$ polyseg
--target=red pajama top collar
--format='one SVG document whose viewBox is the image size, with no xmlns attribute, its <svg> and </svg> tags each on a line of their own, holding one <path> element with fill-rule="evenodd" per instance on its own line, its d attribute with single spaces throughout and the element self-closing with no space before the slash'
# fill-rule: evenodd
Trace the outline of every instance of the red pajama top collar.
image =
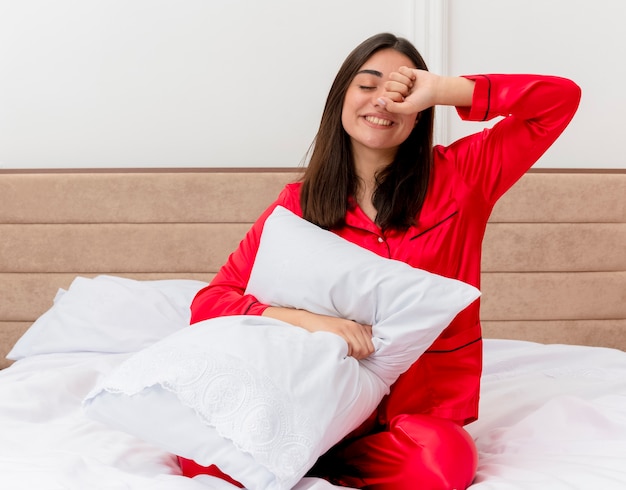
<svg viewBox="0 0 626 490">
<path fill-rule="evenodd" d="M 486 120 L 498 116 L 505 116 L 492 128 L 464 138 L 447 147 L 434 147 L 434 167 L 427 197 L 416 225 L 404 232 L 391 231 L 384 233 L 355 205 L 346 214 L 346 226 L 334 232 L 348 240 L 383 256 L 403 261 L 417 267 L 480 287 L 481 246 L 488 218 L 497 199 L 513 185 L 551 145 L 573 117 L 580 99 L 580 89 L 571 81 L 556 77 L 528 75 L 480 75 L 468 77 L 476 81 L 472 108 L 458 108 L 459 115 L 466 120 Z M 380 406 L 376 417 L 382 425 L 396 415 L 404 413 L 423 413 L 467 423 L 477 418 L 482 356 L 479 302 L 475 302 L 460 314 L 415 364 L 400 377 Z M 208 287 L 199 292 L 192 305 L 192 323 L 216 316 L 239 314 L 261 314 L 267 306 L 244 292 L 254 260 L 264 222 L 276 205 L 281 205 L 301 216 L 298 182 L 287 186 L 253 226 Z"/>
</svg>

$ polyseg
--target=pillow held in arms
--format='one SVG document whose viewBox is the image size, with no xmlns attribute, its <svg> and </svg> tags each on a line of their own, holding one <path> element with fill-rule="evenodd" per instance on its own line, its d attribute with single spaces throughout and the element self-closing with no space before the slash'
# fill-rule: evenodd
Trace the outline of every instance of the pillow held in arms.
<svg viewBox="0 0 626 490">
<path fill-rule="evenodd" d="M 132 356 L 88 395 L 84 406 L 91 417 L 129 432 L 202 465 L 214 464 L 250 489 L 285 490 L 293 487 L 318 457 L 364 421 L 395 381 L 426 349 L 459 312 L 479 296 L 479 291 L 470 285 L 413 268 L 402 262 L 382 258 L 302 219 L 278 206 L 266 221 L 247 291 L 262 302 L 354 319 L 359 322 L 372 325 L 376 352 L 363 362 L 347 356 L 347 345 L 341 337 L 325 332 L 312 333 L 266 317 L 234 316 L 210 319 L 176 333 Z"/>
</svg>

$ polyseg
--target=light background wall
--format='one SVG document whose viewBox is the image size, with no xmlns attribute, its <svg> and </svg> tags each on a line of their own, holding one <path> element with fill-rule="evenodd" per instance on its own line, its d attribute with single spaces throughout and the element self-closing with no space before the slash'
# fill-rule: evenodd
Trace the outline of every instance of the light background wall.
<svg viewBox="0 0 626 490">
<path fill-rule="evenodd" d="M 579 113 L 564 135 L 537 165 L 545 167 L 626 168 L 626 159 L 620 150 L 626 109 L 624 52 L 626 33 L 621 26 L 626 17 L 626 2 L 611 0 L 347 0 L 0 0 L 0 168 L 113 167 L 222 167 L 255 166 L 289 167 L 300 164 L 315 134 L 325 97 L 339 65 L 354 46 L 373 33 L 391 31 L 414 41 L 433 70 L 443 74 L 490 72 L 537 72 L 569 76 L 583 87 L 583 100 Z M 475 123 L 461 123 L 452 110 L 438 110 L 437 140 L 442 144 L 483 127 Z"/>
</svg>

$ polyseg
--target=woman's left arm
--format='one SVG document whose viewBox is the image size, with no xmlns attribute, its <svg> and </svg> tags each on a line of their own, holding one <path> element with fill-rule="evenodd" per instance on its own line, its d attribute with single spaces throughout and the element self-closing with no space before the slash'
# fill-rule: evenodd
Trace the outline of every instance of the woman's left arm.
<svg viewBox="0 0 626 490">
<path fill-rule="evenodd" d="M 417 114 L 424 110 L 437 105 L 444 105 L 462 107 L 472 105 L 475 82 L 468 77 L 447 77 L 438 75 L 428 71 L 401 67 L 398 72 L 391 73 L 389 79 L 385 84 L 386 93 L 380 100 L 389 111 L 404 114 Z"/>
<path fill-rule="evenodd" d="M 581 89 L 572 81 L 561 77 L 540 75 L 497 75 L 473 75 L 466 78 L 475 82 L 471 106 L 457 107 L 457 111 L 462 119 L 472 121 L 486 121 L 498 117 L 503 117 L 493 127 L 471 136 L 466 137 L 441 150 L 442 155 L 453 161 L 468 183 L 482 189 L 485 200 L 493 205 L 548 149 L 568 126 L 578 107 L 581 96 Z"/>
<path fill-rule="evenodd" d="M 455 105 L 462 120 L 485 121 L 498 117 L 504 118 L 491 128 L 459 140 L 448 147 L 437 147 L 442 158 L 453 162 L 468 184 L 481 189 L 485 199 L 492 204 L 526 172 L 554 142 L 567 126 L 577 110 L 581 95 L 581 89 L 572 81 L 561 77 L 538 75 L 475 75 L 463 77 L 443 77 L 427 72 L 400 69 L 387 84 L 389 93 L 385 100 L 388 110 L 402 113 L 420 111 L 433 105 Z"/>
</svg>

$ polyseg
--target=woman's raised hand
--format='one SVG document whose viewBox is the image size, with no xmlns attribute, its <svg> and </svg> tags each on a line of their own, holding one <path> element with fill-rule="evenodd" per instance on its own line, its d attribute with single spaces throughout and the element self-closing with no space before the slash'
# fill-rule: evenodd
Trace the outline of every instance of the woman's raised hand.
<svg viewBox="0 0 626 490">
<path fill-rule="evenodd" d="M 392 72 L 384 86 L 385 92 L 379 101 L 389 112 L 403 114 L 417 114 L 422 111 L 436 105 L 463 106 L 470 106 L 472 101 L 474 82 L 462 77 L 444 77 L 425 70 L 420 70 L 401 66 L 397 72 Z"/>
<path fill-rule="evenodd" d="M 388 111 L 403 114 L 416 114 L 434 105 L 436 100 L 435 96 L 437 89 L 437 84 L 440 78 L 439 76 L 427 71 L 414 69 L 406 67 L 400 67 L 397 72 L 392 72 L 384 85 L 385 92 L 381 99 Z"/>
</svg>

